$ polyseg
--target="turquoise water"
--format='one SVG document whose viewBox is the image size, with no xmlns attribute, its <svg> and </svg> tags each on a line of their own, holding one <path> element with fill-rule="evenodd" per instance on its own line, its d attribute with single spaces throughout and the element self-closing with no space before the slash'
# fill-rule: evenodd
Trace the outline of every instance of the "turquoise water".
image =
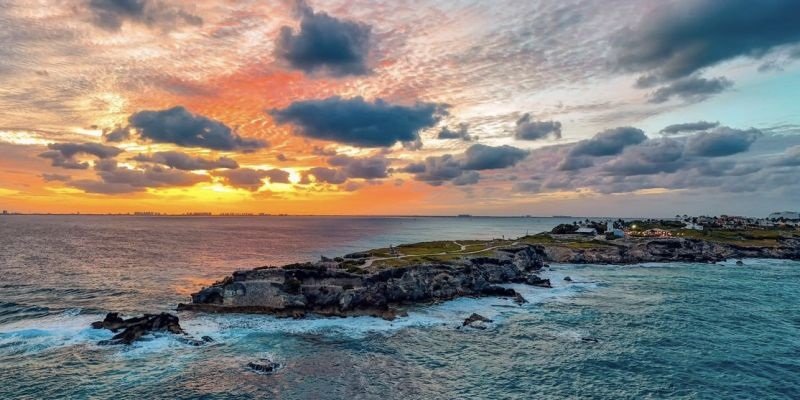
<svg viewBox="0 0 800 400">
<path fill-rule="evenodd" d="M 277 219 L 100 219 L 30 217 L 0 221 L 0 273 L 0 398 L 270 398 L 293 399 L 345 398 L 418 399 L 575 398 L 800 399 L 800 262 L 746 259 L 744 264 L 652 264 L 632 266 L 555 265 L 547 274 L 557 287 L 544 289 L 513 285 L 531 302 L 521 307 L 502 299 L 462 299 L 409 310 L 409 317 L 390 322 L 371 318 L 280 320 L 264 316 L 228 316 L 181 314 L 181 323 L 192 335 L 211 335 L 217 342 L 201 348 L 189 347 L 165 335 L 127 347 L 105 347 L 94 344 L 112 334 L 87 328 L 89 323 L 111 309 L 135 312 L 167 310 L 208 277 L 217 278 L 238 267 L 301 259 L 413 237 L 420 240 L 440 234 L 446 238 L 512 236 L 549 228 L 558 221 L 521 219 Z M 261 357 L 273 358 L 284 365 L 276 374 L 262 375 L 247 371 L 245 364 Z M 487 330 L 458 329 L 461 320 L 475 311 L 496 320 Z"/>
</svg>

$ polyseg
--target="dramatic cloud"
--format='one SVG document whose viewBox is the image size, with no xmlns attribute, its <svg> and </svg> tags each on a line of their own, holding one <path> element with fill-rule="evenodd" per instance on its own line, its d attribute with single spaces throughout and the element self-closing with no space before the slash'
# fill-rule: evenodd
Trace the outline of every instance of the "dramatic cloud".
<svg viewBox="0 0 800 400">
<path fill-rule="evenodd" d="M 402 169 L 403 172 L 414 174 L 414 179 L 428 183 L 434 186 L 439 186 L 446 182 L 462 177 L 466 172 L 461 161 L 450 154 L 437 157 L 433 156 L 426 158 L 424 162 L 411 164 Z"/>
<path fill-rule="evenodd" d="M 134 114 L 129 117 L 130 126 L 137 129 L 142 138 L 161 143 L 170 143 L 185 147 L 200 147 L 216 150 L 249 152 L 268 146 L 265 141 L 242 138 L 223 123 L 203 116 L 191 113 L 182 106 L 177 106 L 170 109 L 158 111 L 141 111 Z"/>
<path fill-rule="evenodd" d="M 123 152 L 123 150 L 112 146 L 108 146 L 97 143 L 86 142 L 88 143 L 56 143 L 48 144 L 49 151 L 39 154 L 39 157 L 50 159 L 53 166 L 68 169 L 87 169 L 90 165 L 86 162 L 77 161 L 74 157 L 79 154 L 91 155 L 101 159 L 112 158 Z"/>
<path fill-rule="evenodd" d="M 238 163 L 233 159 L 226 157 L 221 157 L 216 160 L 210 159 L 205 159 L 201 157 L 193 157 L 184 153 L 173 151 L 165 151 L 146 155 L 140 154 L 132 158 L 132 160 L 142 162 L 148 162 L 166 165 L 172 168 L 189 171 L 194 170 L 209 170 L 225 168 L 228 169 L 235 169 L 239 167 Z"/>
<path fill-rule="evenodd" d="M 800 26 L 797 22 L 797 17 L 800 13 L 800 3 L 795 0 L 769 0 L 756 4 L 748 0 L 700 0 L 691 2 L 664 2 L 641 20 L 637 28 L 625 30 L 620 34 L 617 43 L 620 66 L 628 71 L 652 73 L 650 83 L 687 77 L 702 69 L 739 56 L 760 57 L 776 47 L 800 42 Z"/>
<path fill-rule="evenodd" d="M 479 144 L 474 144 L 467 149 L 464 154 L 464 168 L 468 170 L 477 170 L 500 169 L 512 166 L 529 155 L 527 151 L 514 147 L 506 145 L 495 147 Z"/>
<path fill-rule="evenodd" d="M 320 167 L 315 167 L 303 172 L 303 178 L 301 182 L 306 184 L 310 182 L 308 178 L 310 175 L 314 177 L 317 182 L 333 184 L 341 184 L 346 182 L 348 178 L 345 172 L 339 169 Z"/>
<path fill-rule="evenodd" d="M 118 31 L 126 21 L 164 30 L 171 30 L 178 24 L 202 25 L 203 21 L 201 17 L 192 14 L 178 7 L 172 6 L 167 1 L 151 0 L 89 0 L 88 8 L 92 14 L 92 22 L 99 27 L 111 31 Z"/>
<path fill-rule="evenodd" d="M 761 131 L 755 129 L 743 130 L 739 130 L 726 127 L 721 127 L 709 132 L 702 132 L 689 137 L 686 147 L 687 154 L 705 157 L 715 157 L 726 156 L 746 151 L 750 148 L 751 144 L 762 135 Z"/>
<path fill-rule="evenodd" d="M 409 164 L 400 171 L 413 174 L 416 180 L 426 182 L 436 187 L 448 181 L 455 185 L 466 185 L 478 183 L 480 176 L 477 171 L 495 169 L 501 169 L 513 166 L 528 156 L 528 151 L 505 145 L 496 147 L 479 144 L 474 144 L 467 149 L 464 154 L 457 156 L 449 155 L 427 157 L 424 162 Z"/>
<path fill-rule="evenodd" d="M 661 130 L 661 133 L 667 135 L 677 134 L 685 132 L 691 132 L 702 131 L 710 129 L 719 126 L 719 122 L 713 122 L 700 121 L 696 122 L 676 124 L 670 125 Z"/>
<path fill-rule="evenodd" d="M 514 133 L 514 138 L 521 140 L 539 140 L 551 136 L 557 139 L 560 139 L 562 135 L 561 128 L 561 123 L 557 121 L 539 121 L 533 120 L 531 114 L 527 113 L 516 121 Z"/>
<path fill-rule="evenodd" d="M 285 61 L 292 67 L 308 73 L 320 72 L 335 76 L 358 75 L 364 75 L 370 72 L 368 61 L 370 46 L 371 30 L 368 25 L 357 22 L 337 19 L 323 12 L 315 12 L 302 2 L 300 8 L 301 15 L 300 30 L 296 34 L 291 27 L 283 27 L 277 40 L 275 53 L 278 58 Z"/>
<path fill-rule="evenodd" d="M 99 181 L 89 180 L 79 180 L 69 181 L 69 185 L 90 193 L 113 194 L 131 193 L 144 191 L 149 188 L 176 187 L 185 187 L 192 186 L 198 183 L 210 181 L 208 176 L 196 174 L 160 166 L 152 166 L 141 169 L 119 168 L 115 161 L 109 159 L 97 164 L 95 168 L 100 179 Z"/>
<path fill-rule="evenodd" d="M 685 166 L 684 151 L 684 146 L 681 142 L 667 138 L 648 140 L 638 145 L 628 147 L 622 154 L 603 165 L 602 170 L 607 173 L 619 176 L 629 176 L 655 174 L 665 172 L 672 173 Z"/>
<path fill-rule="evenodd" d="M 389 162 L 384 156 L 377 156 L 366 158 L 357 158 L 341 155 L 328 158 L 328 162 L 331 166 L 340 167 L 348 178 L 377 179 L 388 177 L 388 170 Z"/>
<path fill-rule="evenodd" d="M 285 109 L 273 110 L 270 113 L 279 124 L 293 124 L 298 134 L 311 138 L 332 141 L 358 147 L 389 147 L 399 142 L 413 142 L 419 140 L 419 130 L 435 125 L 446 112 L 443 105 L 427 103 L 418 103 L 413 106 L 392 105 L 378 98 L 373 102 L 367 102 L 361 97 L 346 99 L 336 96 L 320 100 L 310 100 L 294 102 Z"/>
<path fill-rule="evenodd" d="M 270 183 L 282 183 L 286 184 L 290 183 L 289 179 L 290 173 L 279 169 L 262 170 L 247 168 L 241 168 L 224 171 L 215 172 L 214 175 L 222 178 L 224 184 L 233 187 L 246 189 L 252 191 L 256 191 L 264 185 L 264 179 L 268 178 Z"/>
<path fill-rule="evenodd" d="M 659 88 L 651 94 L 649 102 L 654 103 L 663 103 L 668 101 L 674 97 L 678 97 L 688 102 L 698 102 L 706 99 L 711 96 L 722 92 L 733 86 L 733 82 L 723 77 L 708 79 L 697 77 L 689 77 L 681 79 Z"/>
<path fill-rule="evenodd" d="M 468 130 L 469 126 L 467 123 L 460 123 L 456 130 L 452 130 L 447 127 L 444 127 L 438 132 L 437 139 L 457 139 L 465 141 L 469 141 L 476 140 L 477 138 L 469 134 Z"/>
<path fill-rule="evenodd" d="M 600 132 L 590 139 L 584 140 L 579 142 L 574 145 L 559 165 L 559 170 L 572 171 L 589 167 L 593 165 L 592 157 L 599 157 L 616 155 L 621 153 L 625 147 L 641 143 L 647 139 L 643 131 L 639 129 L 631 127 L 619 127 Z"/>
<path fill-rule="evenodd" d="M 118 127 L 108 132 L 104 132 L 103 137 L 105 141 L 112 142 L 121 142 L 129 139 L 131 135 L 130 127 Z"/>
</svg>

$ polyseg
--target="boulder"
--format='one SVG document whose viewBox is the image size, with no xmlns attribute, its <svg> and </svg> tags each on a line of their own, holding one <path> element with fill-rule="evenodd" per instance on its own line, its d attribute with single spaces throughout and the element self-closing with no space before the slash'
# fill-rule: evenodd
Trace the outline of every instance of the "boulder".
<svg viewBox="0 0 800 400">
<path fill-rule="evenodd" d="M 466 318 L 462 324 L 462 326 L 469 326 L 478 329 L 486 329 L 486 324 L 494 321 L 476 313 L 472 313 L 468 318 Z"/>
<path fill-rule="evenodd" d="M 264 374 L 274 373 L 275 371 L 282 366 L 278 363 L 266 358 L 259 360 L 255 362 L 248 362 L 247 367 L 253 371 Z"/>
<path fill-rule="evenodd" d="M 526 283 L 529 285 L 547 288 L 551 288 L 552 287 L 551 283 L 549 279 L 543 279 L 536 275 L 531 274 L 527 276 Z"/>
<path fill-rule="evenodd" d="M 514 297 L 514 302 L 519 305 L 521 305 L 527 303 L 527 301 L 521 294 L 517 292 Z"/>
<path fill-rule="evenodd" d="M 567 276 L 565 276 L 563 280 L 568 282 L 572 282 L 572 281 L 571 277 Z"/>
<path fill-rule="evenodd" d="M 103 340 L 98 343 L 102 345 L 131 344 L 147 334 L 153 332 L 167 332 L 175 334 L 185 334 L 179 324 L 179 318 L 174 315 L 166 313 L 156 314 L 146 314 L 141 317 L 136 317 L 128 319 L 122 319 L 118 313 L 108 313 L 103 321 L 96 321 L 91 324 L 92 328 L 99 329 L 108 329 L 115 333 L 121 328 L 122 332 L 116 334 L 109 340 Z"/>
</svg>

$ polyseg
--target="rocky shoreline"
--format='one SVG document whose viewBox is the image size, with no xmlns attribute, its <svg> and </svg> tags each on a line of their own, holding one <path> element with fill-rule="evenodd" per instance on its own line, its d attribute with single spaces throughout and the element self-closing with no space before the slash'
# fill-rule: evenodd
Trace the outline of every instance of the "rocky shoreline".
<svg viewBox="0 0 800 400">
<path fill-rule="evenodd" d="M 520 283 L 549 288 L 551 283 L 535 274 L 550 262 L 561 263 L 622 264 L 650 262 L 704 262 L 711 263 L 733 258 L 767 258 L 800 259 L 800 238 L 787 238 L 775 246 L 746 246 L 688 238 L 646 239 L 641 238 L 611 241 L 587 240 L 575 237 L 558 238 L 553 235 L 534 235 L 511 241 L 494 241 L 470 245 L 478 248 L 469 252 L 466 245 L 454 242 L 461 250 L 454 250 L 448 242 L 434 242 L 446 251 L 423 255 L 398 255 L 390 248 L 391 257 L 380 251 L 357 253 L 331 259 L 322 257 L 321 261 L 275 267 L 265 267 L 241 271 L 193 294 L 191 303 L 178 305 L 178 310 L 218 313 L 260 313 L 284 317 L 301 318 L 310 313 L 326 316 L 356 316 L 367 315 L 390 319 L 403 315 L 402 306 L 440 301 L 466 296 L 496 296 L 513 298 L 518 304 L 526 301 L 521 295 L 512 289 L 498 285 Z M 399 248 L 411 252 L 422 248 L 430 249 L 433 245 L 423 243 Z"/>
</svg>

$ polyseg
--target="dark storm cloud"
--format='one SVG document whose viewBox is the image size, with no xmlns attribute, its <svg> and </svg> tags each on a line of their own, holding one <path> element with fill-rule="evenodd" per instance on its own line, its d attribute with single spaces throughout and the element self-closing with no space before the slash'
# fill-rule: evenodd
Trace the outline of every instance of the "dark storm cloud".
<svg viewBox="0 0 800 400">
<path fill-rule="evenodd" d="M 551 136 L 557 139 L 560 139 L 562 135 L 561 128 L 561 123 L 557 121 L 539 121 L 533 120 L 532 116 L 528 113 L 519 118 L 516 122 L 514 133 L 514 138 L 521 140 L 539 140 Z"/>
<path fill-rule="evenodd" d="M 370 26 L 359 22 L 337 19 L 323 12 L 315 12 L 302 1 L 299 5 L 301 15 L 300 28 L 296 34 L 291 27 L 283 26 L 277 40 L 275 53 L 277 58 L 285 61 L 292 67 L 308 73 L 320 72 L 335 76 L 364 75 L 370 72 L 368 61 L 370 48 L 371 32 Z"/>
<path fill-rule="evenodd" d="M 669 135 L 687 132 L 704 131 L 719 126 L 719 122 L 715 122 L 697 121 L 699 122 L 683 123 L 670 125 L 662 129 L 661 132 L 662 134 Z"/>
<path fill-rule="evenodd" d="M 112 146 L 108 146 L 97 143 L 86 142 L 88 143 L 52 143 L 47 145 L 50 150 L 39 154 L 39 157 L 51 160 L 52 166 L 68 169 L 88 169 L 89 165 L 87 162 L 81 162 L 73 158 L 79 154 L 91 155 L 101 159 L 112 158 L 124 151 L 123 150 Z"/>
<path fill-rule="evenodd" d="M 635 145 L 644 142 L 647 138 L 642 130 L 632 127 L 619 127 L 600 132 L 590 139 L 584 140 L 576 143 L 569 151 L 559 165 L 559 169 L 563 171 L 572 171 L 586 168 L 594 165 L 591 157 L 597 157 L 610 156 L 619 154 L 628 146 Z"/>
<path fill-rule="evenodd" d="M 202 18 L 186 11 L 181 8 L 171 5 L 167 2 L 155 0 L 90 0 L 87 7 L 92 15 L 92 23 L 101 28 L 111 31 L 119 31 L 124 22 L 130 22 L 164 30 L 172 30 L 176 25 L 185 24 L 198 26 L 203 24 Z"/>
<path fill-rule="evenodd" d="M 365 158 L 356 158 L 343 155 L 337 155 L 328 159 L 329 166 L 340 167 L 348 178 L 377 179 L 388 177 L 388 172 L 389 160 L 382 156 L 377 156 Z"/>
<path fill-rule="evenodd" d="M 238 163 L 233 159 L 226 157 L 221 157 L 216 160 L 199 157 L 195 157 L 176 151 L 165 151 L 163 152 L 158 152 L 146 155 L 140 154 L 132 158 L 132 160 L 142 162 L 148 162 L 166 165 L 172 168 L 189 171 L 194 170 L 210 170 L 223 168 L 230 169 L 235 169 L 239 167 Z"/>
<path fill-rule="evenodd" d="M 652 139 L 628 148 L 619 156 L 603 165 L 602 170 L 612 175 L 627 176 L 644 175 L 675 172 L 685 166 L 687 161 L 684 157 L 684 146 L 681 142 L 667 138 L 661 139 Z"/>
<path fill-rule="evenodd" d="M 198 147 L 226 151 L 238 151 L 247 152 L 266 147 L 267 143 L 261 140 L 243 138 L 223 123 L 201 115 L 193 114 L 180 105 L 169 109 L 158 111 L 142 111 L 132 114 L 129 118 L 130 126 L 137 129 L 142 138 L 161 143 L 170 143 L 185 147 Z"/>
<path fill-rule="evenodd" d="M 447 127 L 444 127 L 438 132 L 437 139 L 457 139 L 465 141 L 471 141 L 477 139 L 468 133 L 469 125 L 465 123 L 460 123 L 456 129 L 457 130 L 452 130 Z"/>
<path fill-rule="evenodd" d="M 712 131 L 699 133 L 690 137 L 687 142 L 686 147 L 687 154 L 696 156 L 707 157 L 718 157 L 731 155 L 747 151 L 755 140 L 762 136 L 762 132 L 756 129 L 741 130 L 725 127 L 721 127 Z"/>
<path fill-rule="evenodd" d="M 467 149 L 464 154 L 464 168 L 468 170 L 476 170 L 499 169 L 506 168 L 514 165 L 523 159 L 528 156 L 528 152 L 518 148 L 506 145 L 495 147 L 479 144 L 474 144 Z"/>
<path fill-rule="evenodd" d="M 317 182 L 333 184 L 341 184 L 346 182 L 348 178 L 345 172 L 339 169 L 323 167 L 315 167 L 303 172 L 303 183 L 309 183 L 308 177 L 310 175 L 315 177 Z"/>
<path fill-rule="evenodd" d="M 577 156 L 585 155 L 588 156 L 606 156 L 619 154 L 626 146 L 638 144 L 648 139 L 642 130 L 632 127 L 619 127 L 600 132 L 590 139 L 578 142 L 570 151 L 570 155 Z"/>
<path fill-rule="evenodd" d="M 793 0 L 769 0 L 755 3 L 749 0 L 701 0 L 692 2 L 666 2 L 644 17 L 635 28 L 623 30 L 617 39 L 618 61 L 621 68 L 635 72 L 646 72 L 652 74 L 651 83 L 687 77 L 704 68 L 741 56 L 758 58 L 777 47 L 800 42 L 800 25 L 796 22 L 800 11 L 800 2 Z"/>
<path fill-rule="evenodd" d="M 108 142 L 119 142 L 130 139 L 131 133 L 129 127 L 118 127 L 108 132 L 104 132 L 103 135 L 104 140 Z"/>
<path fill-rule="evenodd" d="M 427 157 L 423 162 L 409 164 L 400 171 L 415 175 L 414 179 L 438 186 L 446 182 L 450 182 L 455 185 L 469 185 L 477 183 L 481 177 L 477 171 L 508 168 L 515 165 L 529 155 L 527 151 L 506 145 L 495 147 L 479 144 L 474 144 L 467 149 L 464 154 L 457 156 L 449 155 Z"/>
<path fill-rule="evenodd" d="M 678 97 L 688 102 L 698 102 L 706 99 L 711 96 L 722 92 L 733 86 L 731 81 L 723 77 L 709 79 L 698 77 L 689 77 L 683 79 L 677 80 L 665 86 L 659 88 L 652 93 L 648 101 L 652 103 L 663 103 L 668 101 L 674 97 Z"/>
<path fill-rule="evenodd" d="M 463 163 L 450 154 L 440 156 L 435 156 L 427 157 L 424 162 L 411 164 L 402 169 L 403 172 L 412 173 L 415 180 L 426 182 L 434 186 L 439 186 L 446 182 L 459 178 L 465 174 Z"/>
<path fill-rule="evenodd" d="M 444 105 L 428 103 L 418 103 L 412 106 L 393 105 L 379 99 L 369 103 L 361 97 L 346 99 L 336 96 L 325 99 L 298 101 L 291 104 L 286 108 L 269 111 L 278 124 L 293 124 L 298 134 L 309 138 L 332 141 L 358 147 L 389 147 L 399 142 L 414 142 L 418 140 L 420 130 L 435 125 L 446 112 Z"/>
<path fill-rule="evenodd" d="M 223 183 L 229 186 L 246 189 L 252 191 L 256 191 L 264 185 L 264 179 L 269 179 L 270 183 L 284 183 L 288 185 L 290 173 L 279 169 L 261 170 L 248 168 L 235 169 L 215 172 L 214 175 L 222 177 Z"/>
<path fill-rule="evenodd" d="M 210 179 L 206 176 L 159 166 L 152 166 L 141 169 L 119 168 L 115 161 L 109 159 L 97 164 L 95 168 L 100 180 L 80 180 L 70 181 L 69 185 L 89 193 L 110 194 L 117 194 L 139 192 L 152 188 L 173 187 L 189 187 L 201 182 L 206 182 Z"/>
</svg>

